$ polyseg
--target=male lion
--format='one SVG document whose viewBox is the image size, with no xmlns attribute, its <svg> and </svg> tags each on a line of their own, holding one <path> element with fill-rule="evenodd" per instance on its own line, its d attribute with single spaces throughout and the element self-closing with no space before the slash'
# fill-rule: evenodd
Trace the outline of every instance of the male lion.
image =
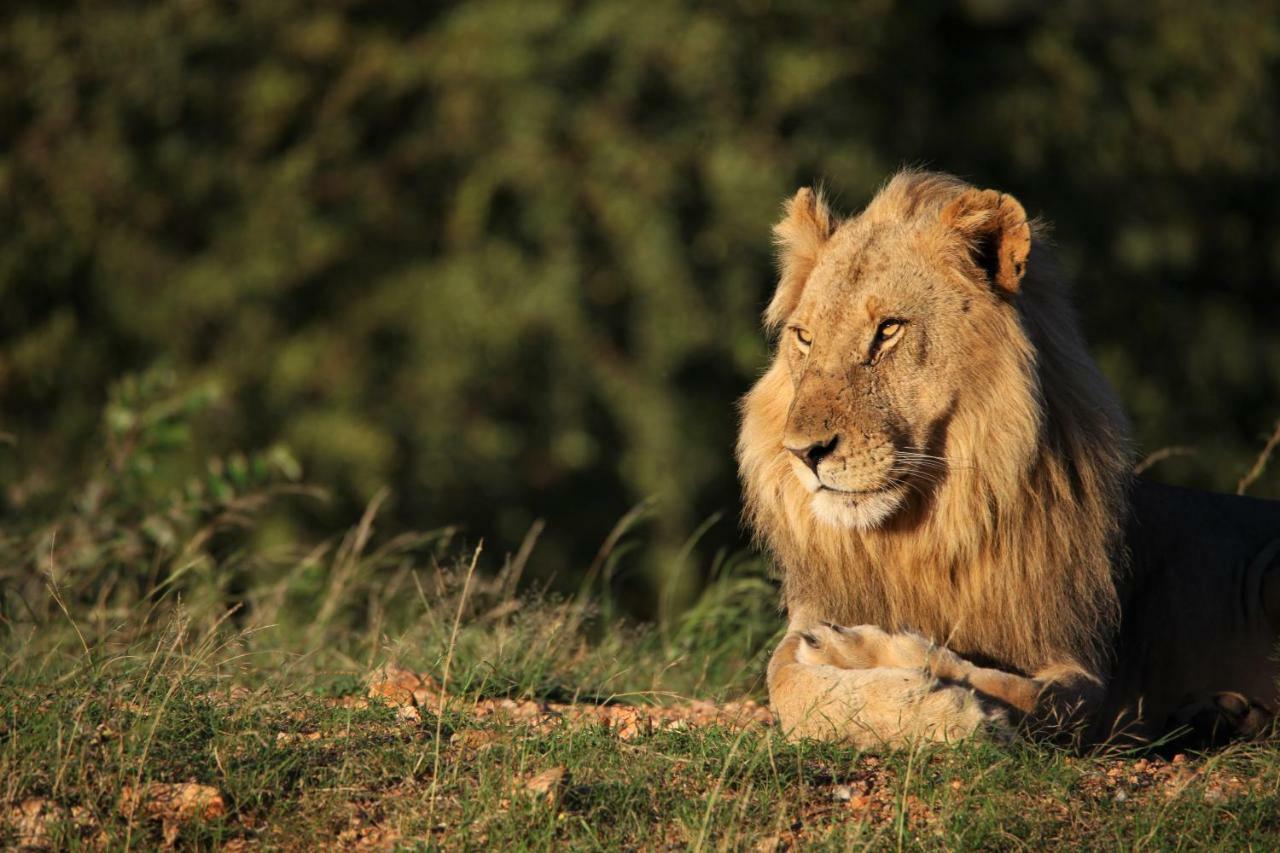
<svg viewBox="0 0 1280 853">
<path fill-rule="evenodd" d="M 788 734 L 843 739 L 862 746 L 957 738 L 1010 719 L 1103 741 L 1117 735 L 1150 739 L 1183 722 L 1220 734 L 1257 733 L 1275 713 L 1279 667 L 1273 656 L 1280 631 L 1280 504 L 1168 488 L 1132 477 L 1125 417 L 1082 342 L 1063 286 L 1021 204 L 1007 194 L 973 188 L 950 176 L 910 171 L 896 175 L 856 217 L 837 221 L 819 194 L 800 189 L 775 228 L 782 272 L 764 322 L 778 337 L 774 362 L 744 400 L 738 455 L 750 522 L 781 570 L 790 629 L 767 670 L 771 700 Z"/>
</svg>

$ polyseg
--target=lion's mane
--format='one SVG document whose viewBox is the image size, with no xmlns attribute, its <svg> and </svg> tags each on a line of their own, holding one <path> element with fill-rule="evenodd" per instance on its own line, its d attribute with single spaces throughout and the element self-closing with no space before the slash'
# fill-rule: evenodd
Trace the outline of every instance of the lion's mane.
<svg viewBox="0 0 1280 853">
<path fill-rule="evenodd" d="M 1087 353 L 1061 277 L 1055 270 L 1037 228 L 1027 275 L 1012 305 L 994 303 L 975 321 L 988 324 L 987 340 L 999 350 L 961 394 L 944 436 L 947 474 L 917 511 L 865 532 L 817 522 L 780 442 L 793 394 L 790 378 L 777 360 L 742 402 L 742 423 L 737 450 L 749 525 L 773 556 L 782 578 L 784 606 L 841 623 L 916 630 L 957 650 L 1026 672 L 1061 665 L 1102 679 L 1119 616 L 1120 549 L 1130 467 L 1126 422 L 1111 391 Z M 861 215 L 890 223 L 941 217 L 944 207 L 969 186 L 948 176 L 908 170 L 889 180 Z M 813 244 L 783 259 L 783 283 L 802 284 L 822 248 Z M 776 229 L 781 243 L 788 240 L 786 220 Z M 931 251 L 955 252 L 940 239 Z M 766 324 L 777 325 L 777 308 L 772 308 Z M 956 346 L 951 357 L 964 359 L 966 351 Z"/>
</svg>

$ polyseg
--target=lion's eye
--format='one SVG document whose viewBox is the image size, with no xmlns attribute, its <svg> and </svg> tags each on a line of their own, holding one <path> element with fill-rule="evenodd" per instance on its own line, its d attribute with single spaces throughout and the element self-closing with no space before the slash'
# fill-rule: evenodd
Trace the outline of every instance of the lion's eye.
<svg viewBox="0 0 1280 853">
<path fill-rule="evenodd" d="M 812 335 L 807 331 L 797 327 L 794 330 L 797 341 L 802 349 L 808 349 L 812 342 Z"/>
<path fill-rule="evenodd" d="M 877 328 L 867 356 L 866 364 L 874 364 L 878 362 L 882 354 L 895 345 L 902 332 L 906 321 L 895 319 L 888 319 L 881 322 Z"/>
</svg>

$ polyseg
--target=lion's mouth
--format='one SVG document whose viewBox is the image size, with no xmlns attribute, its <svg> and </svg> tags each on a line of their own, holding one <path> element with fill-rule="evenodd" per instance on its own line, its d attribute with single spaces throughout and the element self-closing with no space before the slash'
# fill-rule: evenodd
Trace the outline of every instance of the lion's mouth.
<svg viewBox="0 0 1280 853">
<path fill-rule="evenodd" d="M 827 492 L 846 497 L 853 498 L 866 497 L 881 494 L 888 490 L 889 486 L 882 486 L 870 489 L 852 490 L 854 489 L 844 489 L 828 485 L 820 482 L 816 491 L 820 493 Z"/>
<path fill-rule="evenodd" d="M 812 494 L 811 507 L 819 520 L 837 527 L 870 530 L 880 525 L 902 505 L 906 497 L 906 490 L 899 484 L 890 482 L 875 488 L 855 490 L 820 484 Z"/>
<path fill-rule="evenodd" d="M 827 499 L 854 505 L 866 501 L 893 496 L 903 484 L 891 471 L 885 472 L 887 476 L 879 477 L 874 485 L 855 487 L 834 483 L 825 478 L 818 472 L 793 459 L 793 470 L 797 478 L 809 493 L 815 497 L 823 496 Z M 869 478 L 859 478 L 865 483 Z"/>
</svg>

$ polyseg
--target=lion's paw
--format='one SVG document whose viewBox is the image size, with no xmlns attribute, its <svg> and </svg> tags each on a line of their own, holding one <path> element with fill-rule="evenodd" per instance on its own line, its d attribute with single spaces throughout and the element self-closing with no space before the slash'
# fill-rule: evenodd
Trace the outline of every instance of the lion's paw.
<svg viewBox="0 0 1280 853">
<path fill-rule="evenodd" d="M 804 642 L 799 651 L 799 658 L 803 663 L 833 666 L 846 669 L 862 669 L 876 667 L 894 667 L 925 670 L 935 677 L 950 680 L 961 680 L 969 665 L 949 650 L 935 645 L 920 635 L 909 632 L 889 633 L 873 625 L 845 626 L 823 623 L 799 632 Z"/>
<path fill-rule="evenodd" d="M 826 665 L 844 669 L 866 669 L 884 665 L 885 654 L 890 637 L 888 633 L 874 626 L 868 625 L 852 627 L 839 626 L 829 623 L 823 623 L 798 632 L 804 643 L 799 647 L 797 656 L 800 662 L 811 665 Z"/>
<path fill-rule="evenodd" d="M 1220 692 L 1187 703 L 1173 714 L 1171 727 L 1189 729 L 1187 737 L 1197 746 L 1218 746 L 1235 739 L 1249 739 L 1259 737 L 1272 729 L 1276 719 L 1275 714 L 1263 706 L 1236 692 Z"/>
</svg>

